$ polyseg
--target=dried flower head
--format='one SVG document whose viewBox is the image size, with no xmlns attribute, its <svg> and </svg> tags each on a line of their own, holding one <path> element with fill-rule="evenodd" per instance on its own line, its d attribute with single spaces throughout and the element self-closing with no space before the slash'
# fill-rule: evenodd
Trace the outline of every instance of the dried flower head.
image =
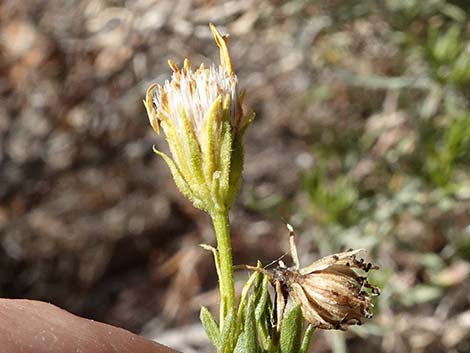
<svg viewBox="0 0 470 353">
<path fill-rule="evenodd" d="M 210 27 L 220 51 L 220 66 L 213 65 L 206 69 L 202 63 L 196 70 L 192 69 L 189 59 L 185 59 L 182 69 L 170 60 L 169 65 L 173 71 L 171 81 L 166 81 L 163 85 L 153 84 L 148 89 L 144 102 L 152 128 L 159 134 L 161 127 L 167 138 L 172 158 L 156 150 L 155 152 L 164 158 L 171 170 L 176 183 L 181 191 L 199 208 L 210 210 L 230 207 L 237 192 L 241 176 L 243 152 L 242 140 L 244 131 L 253 118 L 253 114 L 244 115 L 242 107 L 244 92 L 239 91 L 237 77 L 234 73 L 226 38 L 219 33 L 215 26 L 211 24 Z"/>
<path fill-rule="evenodd" d="M 291 233 L 290 239 L 291 253 L 295 266 L 291 268 L 286 267 L 282 261 L 278 261 L 278 266 L 271 272 L 263 271 L 270 279 L 276 290 L 276 305 L 278 330 L 282 320 L 286 302 L 289 297 L 296 303 L 300 305 L 305 319 L 315 327 L 325 329 L 338 329 L 345 330 L 352 325 L 360 325 L 364 323 L 366 318 L 372 317 L 372 310 L 371 296 L 380 294 L 380 290 L 369 283 L 366 276 L 362 276 L 354 270 L 366 273 L 377 267 L 356 258 L 357 254 L 364 249 L 350 250 L 321 258 L 305 268 L 300 268 L 292 228 L 289 224 L 288 228 Z M 256 270 L 260 268 L 250 268 Z"/>
</svg>

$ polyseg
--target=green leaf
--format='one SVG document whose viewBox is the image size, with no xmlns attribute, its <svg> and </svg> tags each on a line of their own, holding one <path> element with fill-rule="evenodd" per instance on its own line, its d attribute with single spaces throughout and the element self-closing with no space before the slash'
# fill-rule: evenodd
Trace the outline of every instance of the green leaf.
<svg viewBox="0 0 470 353">
<path fill-rule="evenodd" d="M 273 343 L 272 331 L 271 333 L 270 330 L 271 326 L 272 328 L 270 316 L 269 318 L 266 312 L 265 314 L 261 316 L 259 320 L 257 320 L 257 324 L 258 334 L 262 344 L 262 347 L 266 350 L 270 351 L 269 347 L 272 347 Z"/>
<path fill-rule="evenodd" d="M 259 299 L 256 305 L 255 312 L 255 317 L 258 322 L 263 314 L 264 314 L 268 307 L 269 291 L 269 279 L 265 276 L 264 275 L 261 286 L 259 286 Z"/>
<path fill-rule="evenodd" d="M 226 317 L 225 320 L 220 337 L 220 346 L 217 352 L 224 353 L 229 353 L 232 351 L 233 345 L 232 338 L 233 330 L 235 326 L 235 318 L 232 310 Z"/>
<path fill-rule="evenodd" d="M 298 353 L 300 349 L 301 343 L 301 338 L 303 326 L 303 318 L 300 306 L 296 305 L 287 313 L 282 321 L 281 325 L 280 336 L 280 353 Z"/>
<path fill-rule="evenodd" d="M 245 334 L 243 331 L 239 336 L 237 342 L 236 347 L 235 345 L 234 353 L 245 353 L 246 351 L 246 341 Z"/>
<path fill-rule="evenodd" d="M 240 298 L 238 310 L 238 317 L 242 317 L 242 315 L 245 309 L 246 304 L 250 289 L 254 286 L 256 287 L 257 284 L 262 275 L 259 271 L 255 271 L 250 277 L 243 287 L 242 292 Z M 257 267 L 261 268 L 261 264 L 259 261 Z"/>
<path fill-rule="evenodd" d="M 220 332 L 218 326 L 218 325 L 212 315 L 206 307 L 202 307 L 200 313 L 200 319 L 208 337 L 211 342 L 216 348 L 218 350 L 219 350 L 220 344 Z"/>
<path fill-rule="evenodd" d="M 254 310 L 255 312 L 255 307 L 253 297 L 249 301 L 248 306 L 246 307 L 244 327 L 245 341 L 245 353 L 258 353 L 259 351 L 257 335 L 255 315 Z"/>
<path fill-rule="evenodd" d="M 300 353 L 308 353 L 311 343 L 312 340 L 311 339 L 313 334 L 315 330 L 315 327 L 312 325 L 308 325 L 303 337 L 302 344 L 300 349 Z"/>
</svg>

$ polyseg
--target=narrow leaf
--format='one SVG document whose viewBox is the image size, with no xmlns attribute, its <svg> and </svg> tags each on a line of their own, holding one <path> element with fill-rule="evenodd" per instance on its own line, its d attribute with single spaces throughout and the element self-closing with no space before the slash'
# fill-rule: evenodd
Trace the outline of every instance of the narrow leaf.
<svg viewBox="0 0 470 353">
<path fill-rule="evenodd" d="M 268 307 L 267 304 L 269 297 L 269 279 L 265 276 L 264 275 L 259 291 L 260 291 L 259 295 L 259 299 L 256 305 L 255 312 L 255 317 L 257 321 L 259 321 L 261 317 L 265 312 Z"/>
<path fill-rule="evenodd" d="M 238 310 L 238 316 L 241 317 L 244 311 L 249 292 L 253 285 L 259 277 L 262 274 L 259 272 L 254 272 L 250 277 L 243 287 L 240 299 Z"/>
<path fill-rule="evenodd" d="M 245 353 L 246 351 L 246 341 L 245 334 L 243 331 L 239 336 L 237 342 L 236 347 L 235 345 L 234 353 Z"/>
<path fill-rule="evenodd" d="M 300 349 L 301 343 L 301 338 L 303 326 L 303 319 L 301 309 L 299 305 L 297 305 L 289 311 L 285 316 L 281 323 L 280 342 L 280 353 L 298 353 Z"/>
<path fill-rule="evenodd" d="M 202 307 L 200 313 L 200 319 L 208 337 L 211 342 L 216 348 L 218 350 L 219 350 L 220 344 L 220 332 L 218 326 L 218 325 L 212 315 L 206 307 Z"/>
<path fill-rule="evenodd" d="M 260 318 L 257 322 L 258 334 L 262 344 L 264 350 L 267 351 L 266 350 L 270 352 L 273 350 L 269 348 L 273 346 L 273 339 L 275 338 L 272 336 L 277 334 L 276 330 L 271 330 L 272 326 L 271 318 L 270 317 L 267 311 Z"/>
<path fill-rule="evenodd" d="M 233 311 L 232 311 L 226 316 L 225 320 L 220 337 L 220 346 L 217 352 L 224 353 L 232 352 L 231 351 L 232 347 L 233 348 L 231 340 L 232 340 L 232 332 L 234 328 L 235 320 L 233 313 Z"/>
<path fill-rule="evenodd" d="M 244 327 L 245 339 L 246 339 L 245 348 L 245 353 L 258 353 L 259 351 L 257 335 L 255 315 L 254 310 L 255 312 L 255 307 L 253 297 L 249 301 L 248 306 L 246 307 Z"/>
<path fill-rule="evenodd" d="M 312 340 L 311 339 L 313 334 L 315 330 L 315 327 L 312 325 L 308 325 L 303 337 L 300 353 L 308 353 L 311 343 Z"/>
</svg>

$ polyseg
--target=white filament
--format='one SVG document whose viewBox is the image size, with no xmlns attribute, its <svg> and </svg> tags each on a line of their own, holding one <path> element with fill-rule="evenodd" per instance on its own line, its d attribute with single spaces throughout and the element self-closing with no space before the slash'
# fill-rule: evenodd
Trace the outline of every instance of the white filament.
<svg viewBox="0 0 470 353">
<path fill-rule="evenodd" d="M 204 138 L 203 133 L 205 125 L 206 114 L 212 106 L 218 96 L 224 97 L 228 94 L 231 98 L 231 111 L 232 119 L 236 118 L 238 99 L 238 81 L 236 75 L 229 75 L 222 66 L 216 67 L 213 64 L 209 69 L 205 69 L 194 72 L 191 69 L 187 70 L 180 70 L 179 73 L 173 73 L 171 81 L 166 80 L 162 88 L 158 90 L 155 90 L 154 101 L 158 113 L 163 115 L 172 121 L 180 133 L 182 130 L 182 120 L 180 117 L 181 110 L 184 110 L 188 118 L 192 122 L 197 138 L 201 144 Z M 168 111 L 162 108 L 162 92 L 166 93 L 168 104 Z M 238 122 L 232 121 L 232 126 Z"/>
</svg>

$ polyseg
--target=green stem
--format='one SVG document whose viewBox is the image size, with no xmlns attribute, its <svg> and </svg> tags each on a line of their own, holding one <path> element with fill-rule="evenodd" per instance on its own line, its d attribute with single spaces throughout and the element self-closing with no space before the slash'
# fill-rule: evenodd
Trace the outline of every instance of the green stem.
<svg viewBox="0 0 470 353">
<path fill-rule="evenodd" d="M 235 296 L 233 274 L 233 269 L 232 254 L 230 232 L 230 228 L 228 210 L 211 213 L 212 220 L 216 235 L 217 242 L 218 258 L 220 272 L 219 277 L 220 303 L 220 316 L 219 320 L 221 329 L 223 327 L 224 321 L 229 312 L 235 310 Z"/>
</svg>

